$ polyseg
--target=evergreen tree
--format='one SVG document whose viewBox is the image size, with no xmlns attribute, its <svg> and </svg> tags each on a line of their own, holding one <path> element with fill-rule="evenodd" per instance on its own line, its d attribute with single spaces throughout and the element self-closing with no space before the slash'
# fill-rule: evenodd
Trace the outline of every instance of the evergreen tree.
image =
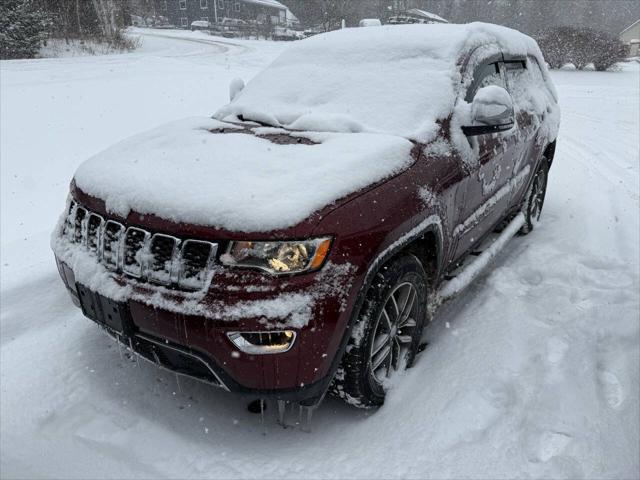
<svg viewBox="0 0 640 480">
<path fill-rule="evenodd" d="M 47 22 L 45 14 L 37 8 L 36 4 L 31 0 L 1 0 L 0 5 L 0 59 L 34 58 L 46 37 Z"/>
</svg>

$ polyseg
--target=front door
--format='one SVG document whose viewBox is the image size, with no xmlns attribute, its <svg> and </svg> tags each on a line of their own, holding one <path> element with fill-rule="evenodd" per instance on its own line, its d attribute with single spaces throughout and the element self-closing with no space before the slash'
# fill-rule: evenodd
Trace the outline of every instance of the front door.
<svg viewBox="0 0 640 480">
<path fill-rule="evenodd" d="M 510 197 L 510 183 L 513 177 L 514 158 L 517 147 L 517 136 L 514 129 L 504 132 L 467 137 L 472 149 L 472 158 L 467 162 L 470 172 L 466 183 L 464 203 L 461 213 L 461 220 L 454 230 L 453 235 L 457 240 L 456 258 L 460 257 L 471 248 L 502 219 L 509 205 Z M 506 89 L 504 68 L 501 55 L 494 55 L 477 63 L 473 71 L 473 80 L 464 95 L 466 103 L 471 103 L 476 93 L 480 88 L 490 85 L 495 85 Z"/>
</svg>

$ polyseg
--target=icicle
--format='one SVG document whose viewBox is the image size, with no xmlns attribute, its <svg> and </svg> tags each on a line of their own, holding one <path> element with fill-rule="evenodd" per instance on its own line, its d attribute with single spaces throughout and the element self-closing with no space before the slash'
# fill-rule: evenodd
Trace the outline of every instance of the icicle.
<svg viewBox="0 0 640 480">
<path fill-rule="evenodd" d="M 301 426 L 301 430 L 310 434 L 311 430 L 311 420 L 313 412 L 316 406 L 305 406 L 301 405 L 300 408 Z M 304 411 L 304 421 L 302 421 L 303 413 Z"/>
<path fill-rule="evenodd" d="M 260 399 L 260 408 L 261 422 L 263 430 L 263 433 L 262 431 L 263 436 L 266 436 L 267 432 L 266 431 L 266 425 L 264 420 L 264 416 L 265 404 L 263 399 Z"/>
<path fill-rule="evenodd" d="M 284 428 L 288 427 L 287 426 L 285 422 L 286 404 L 285 400 L 282 400 L 278 399 L 277 401 L 278 413 L 278 423 Z"/>
<path fill-rule="evenodd" d="M 136 362 L 136 365 L 139 369 L 139 365 L 138 356 L 135 352 L 132 345 L 132 341 L 130 337 L 129 339 L 129 347 L 132 353 L 132 354 L 135 358 Z"/>
<path fill-rule="evenodd" d="M 182 394 L 181 385 L 180 386 L 179 376 L 176 372 L 175 374 L 176 382 L 178 390 L 179 393 Z"/>
</svg>

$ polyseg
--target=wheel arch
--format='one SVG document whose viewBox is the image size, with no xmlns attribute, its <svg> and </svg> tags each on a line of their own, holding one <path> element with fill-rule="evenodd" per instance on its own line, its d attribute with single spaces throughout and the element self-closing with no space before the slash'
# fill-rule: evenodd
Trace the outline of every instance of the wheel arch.
<svg viewBox="0 0 640 480">
<path fill-rule="evenodd" d="M 555 154 L 556 144 L 556 140 L 553 141 L 547 145 L 543 153 L 543 157 L 547 160 L 549 169 L 551 167 Z"/>
<path fill-rule="evenodd" d="M 333 360 L 329 375 L 331 379 L 340 365 L 346 348 L 351 338 L 360 312 L 364 304 L 366 295 L 380 269 L 399 255 L 407 253 L 415 255 L 423 264 L 428 276 L 428 281 L 433 282 L 439 273 L 442 263 L 443 242 L 442 225 L 440 217 L 436 215 L 432 215 L 420 222 L 417 226 L 410 230 L 378 254 L 370 264 L 357 296 L 348 324 L 344 331 L 340 346 Z"/>
<path fill-rule="evenodd" d="M 433 226 L 426 230 L 422 236 L 414 240 L 390 258 L 388 261 L 395 257 L 404 253 L 409 253 L 415 255 L 421 262 L 427 274 L 429 282 L 433 284 L 438 277 L 442 263 L 441 259 L 442 253 L 441 237 L 438 230 Z"/>
</svg>

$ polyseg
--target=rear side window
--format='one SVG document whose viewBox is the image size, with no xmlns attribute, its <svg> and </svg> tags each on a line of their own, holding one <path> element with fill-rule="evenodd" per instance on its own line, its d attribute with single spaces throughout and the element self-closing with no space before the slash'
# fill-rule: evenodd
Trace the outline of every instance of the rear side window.
<svg viewBox="0 0 640 480">
<path fill-rule="evenodd" d="M 523 59 L 516 61 L 510 61 L 504 62 L 506 78 L 509 92 L 512 96 L 516 109 L 522 109 L 526 104 L 528 95 L 528 91 L 532 86 L 532 79 L 529 71 L 526 67 L 526 63 Z"/>
<path fill-rule="evenodd" d="M 465 97 L 465 101 L 470 103 L 479 89 L 486 86 L 493 85 L 499 86 L 504 88 L 505 86 L 504 81 L 499 68 L 499 62 L 495 62 L 491 63 L 486 63 L 481 65 L 475 70 L 472 82 L 468 89 Z"/>
<path fill-rule="evenodd" d="M 530 71 L 531 74 L 534 80 L 538 85 L 547 89 L 547 85 L 544 78 L 543 74 L 536 58 L 531 56 L 527 58 L 527 67 Z"/>
<path fill-rule="evenodd" d="M 515 110 L 539 115 L 543 113 L 548 103 L 553 100 L 544 80 L 542 73 L 537 63 L 530 58 L 504 62 L 505 72 L 508 89 L 513 99 Z"/>
</svg>

